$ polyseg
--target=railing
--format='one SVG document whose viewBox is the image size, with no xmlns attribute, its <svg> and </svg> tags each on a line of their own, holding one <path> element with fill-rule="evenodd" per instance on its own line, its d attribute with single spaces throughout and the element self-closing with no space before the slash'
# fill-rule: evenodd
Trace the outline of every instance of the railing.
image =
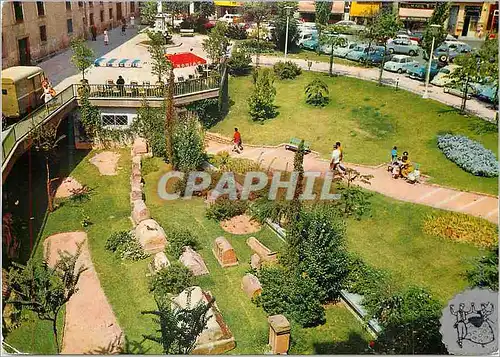
<svg viewBox="0 0 500 357">
<path fill-rule="evenodd" d="M 7 158 L 17 142 L 27 136 L 33 127 L 35 127 L 44 122 L 49 118 L 51 114 L 63 107 L 67 103 L 74 99 L 74 94 L 72 86 L 69 86 L 58 94 L 52 99 L 49 102 L 30 113 L 22 120 L 18 122 L 8 129 L 6 134 L 2 138 L 2 156 L 3 162 Z"/>
<path fill-rule="evenodd" d="M 84 89 L 90 91 L 89 96 L 91 98 L 140 98 L 144 97 L 151 98 L 164 98 L 164 87 L 160 85 L 127 85 L 105 84 L 89 84 L 85 85 L 75 85 L 79 97 Z M 174 84 L 174 97 L 180 97 L 186 95 L 217 89 L 219 89 L 220 79 L 216 77 L 209 77 L 183 81 L 185 82 L 178 82 Z"/>
</svg>

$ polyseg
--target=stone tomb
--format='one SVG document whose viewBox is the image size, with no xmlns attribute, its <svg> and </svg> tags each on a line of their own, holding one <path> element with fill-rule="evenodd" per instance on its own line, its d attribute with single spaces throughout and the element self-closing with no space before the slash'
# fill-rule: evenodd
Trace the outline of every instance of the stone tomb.
<svg viewBox="0 0 500 357">
<path fill-rule="evenodd" d="M 238 265 L 238 260 L 234 250 L 230 243 L 223 237 L 219 237 L 215 239 L 212 251 L 219 263 L 223 268 Z"/>
<path fill-rule="evenodd" d="M 255 275 L 248 273 L 242 278 L 241 287 L 242 289 L 249 298 L 254 298 L 261 294 L 262 290 L 261 284 L 260 283 L 258 279 Z"/>
<path fill-rule="evenodd" d="M 134 155 L 146 154 L 148 152 L 147 143 L 145 139 L 141 138 L 136 138 L 134 141 L 132 150 Z"/>
<path fill-rule="evenodd" d="M 254 253 L 251 257 L 251 262 L 250 264 L 253 269 L 258 270 L 261 268 L 262 260 L 258 254 Z"/>
<path fill-rule="evenodd" d="M 263 262 L 276 262 L 277 260 L 277 252 L 273 252 L 254 237 L 251 237 L 247 239 L 247 245 L 260 257 Z"/>
<path fill-rule="evenodd" d="M 208 321 L 205 329 L 197 338 L 192 354 L 222 354 L 235 348 L 236 345 L 231 332 L 225 323 L 222 316 L 215 303 L 207 313 Z M 206 305 L 212 298 L 210 292 L 202 291 L 200 287 L 196 286 L 185 289 L 173 300 L 179 305 L 173 304 L 172 308 L 178 308 L 191 309 L 201 303 Z"/>
<path fill-rule="evenodd" d="M 151 218 L 149 209 L 147 207 L 144 201 L 142 199 L 140 200 L 133 201 L 132 218 L 133 221 L 136 225 L 145 220 L 147 220 Z"/>
<path fill-rule="evenodd" d="M 286 354 L 289 348 L 290 340 L 290 324 L 284 315 L 274 315 L 268 317 L 269 327 L 269 344 L 271 348 L 273 354 Z"/>
<path fill-rule="evenodd" d="M 165 233 L 163 229 L 155 220 L 151 219 L 147 219 L 140 222 L 135 229 L 135 237 L 141 245 L 145 252 L 151 255 L 163 251 L 167 242 Z"/>
<path fill-rule="evenodd" d="M 167 257 L 163 251 L 156 253 L 153 259 L 149 265 L 149 267 L 151 274 L 155 274 L 156 273 L 160 270 L 169 266 L 170 266 L 170 263 Z"/>
<path fill-rule="evenodd" d="M 192 272 L 194 276 L 197 276 L 209 274 L 208 269 L 201 255 L 188 246 L 185 246 L 182 254 L 178 260 L 183 264 Z"/>
</svg>

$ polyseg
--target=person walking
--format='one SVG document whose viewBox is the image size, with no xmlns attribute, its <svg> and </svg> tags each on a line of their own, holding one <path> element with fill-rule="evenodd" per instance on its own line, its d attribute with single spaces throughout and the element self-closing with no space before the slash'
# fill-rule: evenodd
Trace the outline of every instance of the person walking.
<svg viewBox="0 0 500 357">
<path fill-rule="evenodd" d="M 109 43 L 109 40 L 108 31 L 106 30 L 105 29 L 103 33 L 104 35 L 104 43 L 106 47 Z"/>
<path fill-rule="evenodd" d="M 122 18 L 122 22 L 121 31 L 122 36 L 125 35 L 126 35 L 126 22 L 125 18 Z"/>
<path fill-rule="evenodd" d="M 239 133 L 238 128 L 234 128 L 233 143 L 233 151 L 240 153 L 243 149 L 242 143 L 240 131 Z"/>
<path fill-rule="evenodd" d="M 335 174 L 336 172 L 342 174 L 345 172 L 345 168 L 343 168 L 341 164 L 342 154 L 340 142 L 337 142 L 333 147 L 333 149 L 331 157 L 330 168 L 334 173 Z"/>
<path fill-rule="evenodd" d="M 90 29 L 92 37 L 92 41 L 96 41 L 97 33 L 97 29 L 95 25 L 96 24 L 93 24 Z"/>
<path fill-rule="evenodd" d="M 130 24 L 131 28 L 135 28 L 135 18 L 132 14 L 130 17 Z"/>
</svg>

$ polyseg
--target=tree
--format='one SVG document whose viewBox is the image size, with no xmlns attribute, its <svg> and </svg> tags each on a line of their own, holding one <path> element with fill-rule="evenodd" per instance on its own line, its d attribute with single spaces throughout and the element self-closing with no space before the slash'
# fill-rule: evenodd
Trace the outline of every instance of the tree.
<svg viewBox="0 0 500 357">
<path fill-rule="evenodd" d="M 81 253 L 83 242 L 77 245 L 77 252 L 73 255 L 66 252 L 59 251 L 59 258 L 53 268 L 49 266 L 48 261 L 49 257 L 41 261 L 35 258 L 31 258 L 28 262 L 26 266 L 14 263 L 9 273 L 9 285 L 14 293 L 14 298 L 6 303 L 23 305 L 23 307 L 36 313 L 39 319 L 44 320 L 51 321 L 55 344 L 58 354 L 60 350 L 57 325 L 58 316 L 62 308 L 78 290 L 77 284 L 81 275 L 87 268 L 77 264 L 78 259 Z"/>
<path fill-rule="evenodd" d="M 263 121 L 274 117 L 276 113 L 274 102 L 276 91 L 274 87 L 274 76 L 272 70 L 268 68 L 260 69 L 254 72 L 254 89 L 252 95 L 248 98 L 249 108 L 249 113 L 254 121 Z"/>
<path fill-rule="evenodd" d="M 346 46 L 348 40 L 344 37 L 333 35 L 331 33 L 341 33 L 339 26 L 332 26 L 324 30 L 319 38 L 319 44 L 318 49 L 322 45 L 326 45 L 330 47 L 330 52 L 329 57 L 330 55 L 329 68 L 329 75 L 332 76 L 333 74 L 333 57 L 334 59 L 333 53 L 335 48 L 341 46 Z"/>
<path fill-rule="evenodd" d="M 468 281 L 471 287 L 488 288 L 494 291 L 498 291 L 499 285 L 499 277 L 498 264 L 499 260 L 498 253 L 498 246 L 486 252 L 486 254 L 475 260 L 473 267 L 469 270 L 466 273 Z"/>
<path fill-rule="evenodd" d="M 189 10 L 189 6 L 190 2 L 182 1 L 165 1 L 167 2 L 163 2 L 162 10 L 171 14 L 172 21 L 171 25 L 173 29 L 174 27 L 174 20 L 176 16 L 181 15 L 188 12 Z"/>
<path fill-rule="evenodd" d="M 88 68 L 93 64 L 94 54 L 93 50 L 89 48 L 84 40 L 79 38 L 73 38 L 70 43 L 73 54 L 71 58 L 71 61 L 75 66 L 78 70 L 82 72 L 82 81 L 85 81 L 85 74 Z"/>
<path fill-rule="evenodd" d="M 293 13 L 297 10 L 298 5 L 297 2 L 278 2 L 274 4 L 276 13 L 275 20 L 274 40 L 277 46 L 280 50 L 284 50 L 285 46 L 287 17 L 287 11 L 286 7 L 292 7 L 289 11 L 288 42 L 288 49 L 290 50 L 297 40 L 298 36 L 298 27 L 297 20 L 293 17 Z"/>
<path fill-rule="evenodd" d="M 131 131 L 137 135 L 145 139 L 151 149 L 154 156 L 157 157 L 166 157 L 165 124 L 165 112 L 160 108 L 152 108 L 149 104 L 148 100 L 144 96 L 141 107 L 137 111 L 137 117 L 131 125 Z"/>
<path fill-rule="evenodd" d="M 221 21 L 218 21 L 215 26 L 208 35 L 208 37 L 203 40 L 202 48 L 207 52 L 207 55 L 214 64 L 220 64 L 222 59 L 225 55 L 230 41 L 226 36 L 227 28 L 227 24 Z"/>
<path fill-rule="evenodd" d="M 31 130 L 29 134 L 35 150 L 42 153 L 45 159 L 46 175 L 46 186 L 48 207 L 48 211 L 51 212 L 54 210 L 53 203 L 53 196 L 51 187 L 53 181 L 58 179 L 51 179 L 50 170 L 50 161 L 55 155 L 58 144 L 65 136 L 65 135 L 58 137 L 57 134 L 57 126 L 48 124 L 44 125 L 34 126 Z"/>
<path fill-rule="evenodd" d="M 261 26 L 262 22 L 266 20 L 270 13 L 270 8 L 268 4 L 264 2 L 259 2 L 251 1 L 244 4 L 243 12 L 245 21 L 249 22 L 253 22 L 256 24 L 257 32 L 257 42 L 256 63 L 256 67 L 259 68 L 260 52 L 260 46 L 261 34 L 260 36 Z"/>
<path fill-rule="evenodd" d="M 499 53 L 498 48 L 498 39 L 496 38 L 494 39 L 487 39 L 483 44 L 478 52 L 481 58 L 481 76 L 485 81 L 494 85 L 497 90 L 495 92 L 494 105 L 496 109 L 498 105 L 498 91 L 499 85 L 498 68 L 498 57 Z M 498 123 L 498 111 L 496 114 Z"/>
<path fill-rule="evenodd" d="M 462 101 L 460 109 L 462 113 L 465 113 L 467 98 L 469 94 L 468 90 L 471 82 L 475 82 L 480 79 L 481 67 L 481 60 L 480 55 L 473 53 L 459 54 L 454 60 L 454 64 L 459 66 L 447 76 L 451 79 L 451 84 L 457 87 L 462 90 Z"/>
<path fill-rule="evenodd" d="M 328 103 L 329 99 L 329 92 L 327 84 L 322 81 L 318 78 L 315 78 L 314 80 L 307 84 L 305 88 L 306 100 L 307 103 L 316 106 L 324 106 Z"/>
<path fill-rule="evenodd" d="M 166 158 L 168 162 L 172 164 L 174 163 L 173 152 L 173 139 L 175 124 L 175 114 L 176 116 L 174 105 L 174 72 L 172 67 L 169 72 L 169 79 L 166 88 L 164 86 L 164 99 L 162 108 L 165 114 L 165 138 Z"/>
<path fill-rule="evenodd" d="M 145 2 L 141 2 L 140 8 L 140 12 L 141 22 L 142 23 L 149 25 L 153 25 L 155 23 L 155 19 L 157 14 L 157 2 L 155 1 L 147 1 Z"/>
<path fill-rule="evenodd" d="M 374 17 L 371 23 L 368 27 L 367 31 L 370 35 L 371 39 L 384 47 L 384 54 L 382 57 L 382 61 L 380 65 L 379 77 L 378 81 L 380 86 L 382 84 L 382 80 L 383 70 L 385 59 L 385 54 L 387 51 L 387 41 L 391 38 L 395 37 L 398 31 L 401 27 L 401 22 L 399 21 L 398 14 L 392 11 L 382 10 Z"/>
<path fill-rule="evenodd" d="M 79 109 L 80 115 L 80 121 L 82 125 L 84 131 L 84 135 L 87 141 L 96 142 L 100 137 L 102 133 L 103 128 L 102 127 L 101 114 L 98 108 L 92 105 L 89 99 L 89 94 L 87 91 L 83 91 L 80 97 L 80 105 Z"/>
<path fill-rule="evenodd" d="M 203 164 L 205 157 L 204 142 L 202 129 L 200 124 L 196 117 L 193 113 L 188 112 L 188 114 L 178 120 L 175 124 L 172 140 L 173 142 L 173 153 L 172 162 L 174 169 L 186 172 L 199 169 Z"/>
<path fill-rule="evenodd" d="M 343 178 L 345 185 L 341 185 L 337 188 L 342 198 L 337 202 L 341 212 L 345 217 L 354 216 L 359 220 L 370 208 L 370 203 L 369 198 L 371 194 L 362 189 L 359 185 L 353 184 L 357 182 L 366 184 L 370 184 L 370 180 L 374 177 L 371 175 L 363 175 L 355 169 L 346 168 L 346 172 Z"/>
<path fill-rule="evenodd" d="M 197 11 L 200 17 L 205 18 L 205 19 L 215 14 L 216 10 L 215 5 L 213 1 L 199 1 L 201 2 L 196 2 L 194 5 L 198 7 Z"/>
<path fill-rule="evenodd" d="M 166 44 L 164 36 L 159 32 L 155 32 L 149 31 L 147 32 L 149 39 L 148 50 L 151 56 L 152 62 L 152 73 L 158 77 L 158 83 L 163 83 L 163 78 L 169 71 L 171 66 L 165 55 L 166 49 Z"/>
<path fill-rule="evenodd" d="M 440 46 L 443 42 L 445 40 L 448 33 L 444 25 L 449 16 L 450 9 L 452 4 L 449 2 L 437 2 L 434 9 L 433 13 L 429 19 L 426 26 L 422 39 L 421 45 L 427 55 L 428 58 L 431 58 L 432 54 L 430 54 L 432 42 L 434 36 L 434 49 Z M 436 28 L 430 25 L 438 25 L 442 27 Z"/>
<path fill-rule="evenodd" d="M 328 24 L 332 8 L 332 1 L 315 1 L 315 21 L 318 32 L 318 38 L 321 38 L 323 30 Z M 320 54 L 320 46 L 317 46 L 317 53 Z"/>
<path fill-rule="evenodd" d="M 248 74 L 251 69 L 251 64 L 252 60 L 250 55 L 244 49 L 238 48 L 232 52 L 231 56 L 227 64 L 232 75 L 243 75 Z"/>
<path fill-rule="evenodd" d="M 152 319 L 158 326 L 155 334 L 143 335 L 144 339 L 152 341 L 161 345 L 164 354 L 190 354 L 193 350 L 195 346 L 196 340 L 206 327 L 208 321 L 210 316 L 207 314 L 214 304 L 215 300 L 213 297 L 207 304 L 201 302 L 191 308 L 191 290 L 187 291 L 187 307 L 183 308 L 173 300 L 163 297 L 155 297 L 158 309 L 154 311 L 144 311 L 140 314 L 156 316 Z"/>
</svg>

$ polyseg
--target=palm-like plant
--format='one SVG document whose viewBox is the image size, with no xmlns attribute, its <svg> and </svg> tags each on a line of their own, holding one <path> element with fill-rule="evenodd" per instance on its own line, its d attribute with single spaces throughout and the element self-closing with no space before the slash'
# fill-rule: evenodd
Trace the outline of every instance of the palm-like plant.
<svg viewBox="0 0 500 357">
<path fill-rule="evenodd" d="M 340 26 L 329 26 L 326 30 L 322 32 L 319 39 L 320 45 L 324 45 L 328 46 L 330 59 L 329 64 L 330 62 L 329 69 L 329 75 L 332 76 L 333 62 L 333 52 L 336 47 L 342 47 L 347 45 L 347 39 L 333 34 L 341 32 Z"/>
<path fill-rule="evenodd" d="M 329 93 L 328 86 L 324 82 L 317 78 L 305 86 L 306 103 L 316 106 L 325 106 L 329 101 Z"/>
</svg>

